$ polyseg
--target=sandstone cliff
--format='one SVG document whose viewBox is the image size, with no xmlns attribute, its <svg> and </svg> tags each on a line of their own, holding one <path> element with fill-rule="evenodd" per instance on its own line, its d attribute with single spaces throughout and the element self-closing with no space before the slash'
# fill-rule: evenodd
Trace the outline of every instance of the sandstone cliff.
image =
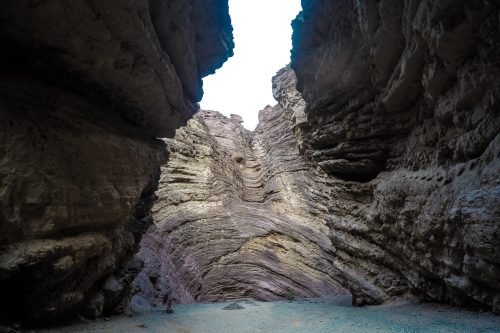
<svg viewBox="0 0 500 333">
<path fill-rule="evenodd" d="M 500 311 L 500 115 L 498 111 L 500 62 L 499 4 L 491 1 L 303 1 L 304 10 L 295 20 L 292 68 L 282 69 L 272 81 L 278 106 L 261 111 L 260 124 L 254 133 L 245 132 L 239 124 L 210 111 L 199 116 L 167 144 L 174 157 L 163 169 L 159 202 L 154 209 L 155 226 L 148 233 L 141 254 L 148 258 L 146 270 L 140 277 L 144 296 L 154 301 L 169 293 L 180 302 L 247 297 L 274 299 L 291 291 L 304 296 L 321 295 L 347 288 L 353 295 L 354 305 L 377 304 L 402 296 Z M 321 279 L 328 282 L 329 290 L 321 286 Z"/>
<path fill-rule="evenodd" d="M 268 107 L 260 113 L 261 122 L 254 132 L 249 132 L 241 126 L 239 117 L 235 116 L 229 119 L 214 111 L 202 111 L 172 138 L 165 141 L 171 154 L 169 162 L 163 167 L 158 193 L 159 198 L 153 208 L 154 224 L 145 236 L 139 254 L 145 258 L 146 266 L 139 278 L 143 296 L 153 303 L 160 304 L 166 294 L 178 302 L 207 301 L 247 298 L 273 300 L 297 296 L 309 297 L 331 295 L 343 292 L 340 273 L 335 267 L 331 253 L 335 250 L 328 237 L 328 228 L 322 216 L 325 212 L 329 193 L 323 173 L 317 173 L 307 160 L 300 155 L 285 112 L 279 107 Z"/>
<path fill-rule="evenodd" d="M 307 104 L 295 127 L 301 150 L 335 180 L 331 205 L 330 233 L 342 271 L 350 272 L 349 286 L 359 304 L 381 303 L 389 297 L 410 292 L 426 299 L 466 305 L 478 305 L 500 312 L 500 118 L 499 108 L 500 94 L 500 29 L 498 1 L 319 1 L 302 1 L 303 11 L 294 22 L 294 47 L 292 53 L 292 67 L 297 73 L 297 86 Z M 296 106 L 297 96 L 286 83 L 293 81 L 293 72 L 282 71 L 275 82 L 277 96 L 283 107 Z"/>
<path fill-rule="evenodd" d="M 156 137 L 170 137 L 194 115 L 202 95 L 201 77 L 216 70 L 232 54 L 233 42 L 226 0 L 74 0 L 9 0 L 2 4 L 0 32 L 4 46 L 0 61 L 0 320 L 52 319 L 79 311 L 89 316 L 126 311 L 132 281 L 144 265 L 135 255 L 143 233 L 150 227 L 140 249 L 147 265 L 139 277 L 143 296 L 157 304 L 166 296 L 181 302 L 208 301 L 249 297 L 268 300 L 297 296 L 322 296 L 351 291 L 355 304 L 380 304 L 398 295 L 478 307 L 500 312 L 500 66 L 500 4 L 492 0 L 365 0 L 302 0 L 303 11 L 295 21 L 291 68 L 282 69 L 274 79 L 274 94 L 280 105 L 262 110 L 258 128 L 252 133 L 245 130 L 238 115 L 229 119 L 209 110 L 197 115 L 171 139 L 160 140 Z"/>
<path fill-rule="evenodd" d="M 130 295 L 129 285 L 142 267 L 142 262 L 133 256 L 139 240 L 151 221 L 149 210 L 154 199 L 160 166 L 168 158 L 163 143 L 155 137 L 170 136 L 196 112 L 202 95 L 201 78 L 220 66 L 232 53 L 233 43 L 227 0 L 158 1 L 154 0 L 122 1 L 47 1 L 13 0 L 3 2 L 0 14 L 0 33 L 3 43 L 0 65 L 0 238 L 0 320 L 52 319 L 77 310 L 92 316 L 105 312 L 122 312 Z"/>
</svg>

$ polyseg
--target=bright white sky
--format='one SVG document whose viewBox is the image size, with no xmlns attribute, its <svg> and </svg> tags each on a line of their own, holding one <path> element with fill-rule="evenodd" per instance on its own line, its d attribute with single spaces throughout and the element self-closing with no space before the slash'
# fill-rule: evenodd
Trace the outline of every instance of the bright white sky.
<svg viewBox="0 0 500 333">
<path fill-rule="evenodd" d="M 232 113 L 241 115 L 244 120 L 243 126 L 252 131 L 258 123 L 258 112 L 266 106 L 277 104 L 272 95 L 272 85 L 271 80 L 275 73 L 290 62 L 291 38 L 292 33 L 291 22 L 301 10 L 300 0 L 229 0 L 230 13 L 232 22 L 235 44 L 234 56 L 227 61 L 215 74 L 204 78 L 204 97 L 200 104 L 202 109 L 219 111 L 228 116 Z"/>
</svg>

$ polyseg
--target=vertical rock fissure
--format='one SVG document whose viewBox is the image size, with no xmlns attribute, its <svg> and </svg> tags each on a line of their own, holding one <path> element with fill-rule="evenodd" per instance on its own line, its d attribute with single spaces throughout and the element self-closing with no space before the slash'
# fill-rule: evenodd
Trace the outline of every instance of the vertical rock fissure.
<svg viewBox="0 0 500 333">
<path fill-rule="evenodd" d="M 246 150 L 244 156 L 244 162 L 241 169 L 243 190 L 242 199 L 245 201 L 250 202 L 263 203 L 265 199 L 264 196 L 264 187 L 262 183 L 262 176 L 261 165 L 264 154 L 263 148 L 261 146 L 258 141 L 251 138 L 250 145 L 250 149 Z"/>
</svg>

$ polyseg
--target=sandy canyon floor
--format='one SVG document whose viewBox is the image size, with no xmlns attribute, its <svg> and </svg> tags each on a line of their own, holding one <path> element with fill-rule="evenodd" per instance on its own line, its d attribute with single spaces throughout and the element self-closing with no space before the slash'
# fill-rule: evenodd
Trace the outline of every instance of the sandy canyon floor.
<svg viewBox="0 0 500 333">
<path fill-rule="evenodd" d="M 37 331 L 47 333 L 75 333 L 92 332 L 109 333 L 113 332 L 142 333 L 207 333 L 286 332 L 345 333 L 370 332 L 447 332 L 500 332 L 500 317 L 492 314 L 471 311 L 435 304 L 422 304 L 402 303 L 358 308 L 351 306 L 350 296 L 340 296 L 333 299 L 313 299 L 264 303 L 266 302 L 243 301 L 238 303 L 244 309 L 232 310 L 224 310 L 230 303 L 192 304 L 174 305 L 175 314 L 167 314 L 161 308 L 149 308 L 136 303 L 133 317 L 113 317 Z"/>
</svg>

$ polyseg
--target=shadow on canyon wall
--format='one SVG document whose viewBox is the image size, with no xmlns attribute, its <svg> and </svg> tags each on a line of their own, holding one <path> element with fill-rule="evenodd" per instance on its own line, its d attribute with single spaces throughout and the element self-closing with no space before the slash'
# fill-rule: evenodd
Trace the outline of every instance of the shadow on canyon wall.
<svg viewBox="0 0 500 333">
<path fill-rule="evenodd" d="M 402 296 L 500 311 L 500 109 L 500 10 L 498 1 L 372 0 L 357 2 L 342 0 L 302 0 L 303 9 L 294 22 L 292 64 L 276 74 L 273 90 L 279 105 L 262 110 L 260 126 L 251 134 L 242 128 L 236 116 L 229 120 L 214 112 L 197 112 L 202 93 L 201 78 L 222 65 L 233 52 L 232 30 L 226 0 L 59 1 L 8 0 L 0 13 L 0 32 L 5 46 L 0 58 L 0 295 L 0 320 L 52 320 L 79 312 L 89 317 L 128 312 L 134 280 L 145 264 L 136 254 L 143 235 L 149 228 L 141 250 L 147 267 L 139 277 L 143 295 L 153 302 L 166 295 L 179 301 L 228 299 L 252 295 L 259 299 L 280 299 L 286 291 L 312 297 L 350 291 L 355 305 L 380 304 Z"/>
</svg>

